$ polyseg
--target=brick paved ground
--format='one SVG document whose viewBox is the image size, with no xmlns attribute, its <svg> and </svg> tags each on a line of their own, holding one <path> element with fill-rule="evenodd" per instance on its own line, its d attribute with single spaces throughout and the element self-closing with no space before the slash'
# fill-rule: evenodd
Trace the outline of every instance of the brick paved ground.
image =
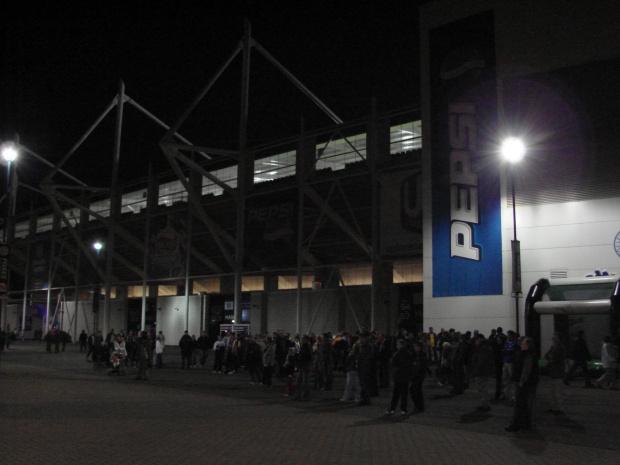
<svg viewBox="0 0 620 465">
<path fill-rule="evenodd" d="M 387 417 L 383 414 L 390 392 L 383 390 L 370 407 L 338 402 L 345 379 L 337 375 L 334 391 L 314 391 L 310 402 L 296 402 L 284 397 L 284 385 L 278 381 L 272 389 L 250 385 L 247 374 L 242 372 L 231 375 L 214 374 L 209 370 L 180 371 L 180 358 L 172 347 L 168 348 L 165 369 L 151 371 L 150 381 L 135 381 L 135 369 L 130 369 L 125 377 L 107 376 L 107 370 L 96 370 L 72 344 L 61 354 L 47 354 L 40 343 L 26 342 L 0 354 L 0 464 L 147 464 L 160 463 L 179 464 L 200 463 L 271 464 L 312 463 L 321 465 L 358 463 L 363 464 L 490 464 L 548 464 L 620 463 L 620 392 L 584 388 L 577 381 L 567 388 L 566 417 L 546 415 L 548 392 L 544 384 L 539 388 L 536 431 L 515 434 L 503 431 L 511 416 L 511 407 L 496 403 L 488 414 L 476 412 L 477 397 L 474 389 L 454 398 L 431 377 L 425 384 L 426 414 Z"/>
</svg>

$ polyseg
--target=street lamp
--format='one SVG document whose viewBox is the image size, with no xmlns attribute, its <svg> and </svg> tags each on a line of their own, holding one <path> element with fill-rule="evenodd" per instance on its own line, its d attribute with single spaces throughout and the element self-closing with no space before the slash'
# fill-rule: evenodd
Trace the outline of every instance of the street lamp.
<svg viewBox="0 0 620 465">
<path fill-rule="evenodd" d="M 96 251 L 98 258 L 100 253 L 100 252 L 103 247 L 103 244 L 99 241 L 95 241 L 97 242 L 93 243 L 93 247 Z"/>
<path fill-rule="evenodd" d="M 10 254 L 10 243 L 11 237 L 9 234 L 9 230 L 12 216 L 14 212 L 14 193 L 15 181 L 11 179 L 11 163 L 15 161 L 18 157 L 19 153 L 14 143 L 7 143 L 2 146 L 0 150 L 1 154 L 7 165 L 7 194 L 6 199 L 7 203 L 5 227 L 4 227 L 2 244 L 0 244 L 0 296 L 2 299 L 0 310 L 0 327 L 4 328 L 7 309 L 10 272 L 9 262 Z M 24 322 L 22 322 L 22 334 L 23 332 L 23 326 Z"/>
<path fill-rule="evenodd" d="M 519 298 L 522 294 L 520 244 L 517 238 L 516 211 L 515 196 L 515 178 L 514 173 L 516 164 L 523 160 L 526 150 L 525 145 L 522 140 L 516 137 L 508 137 L 502 142 L 501 151 L 503 158 L 511 164 L 510 171 L 510 179 L 512 199 L 513 221 L 513 240 L 511 241 L 512 259 L 513 277 L 512 294 L 515 298 L 516 333 L 519 333 Z"/>
</svg>

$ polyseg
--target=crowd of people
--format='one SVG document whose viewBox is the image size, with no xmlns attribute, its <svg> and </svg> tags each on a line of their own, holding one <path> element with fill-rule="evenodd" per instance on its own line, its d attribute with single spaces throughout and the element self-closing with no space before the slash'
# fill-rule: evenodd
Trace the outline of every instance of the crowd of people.
<svg viewBox="0 0 620 465">
<path fill-rule="evenodd" d="M 333 390 L 335 371 L 347 376 L 341 401 L 369 405 L 381 388 L 392 388 L 391 400 L 385 413 L 392 416 L 398 406 L 402 415 L 408 415 L 409 397 L 415 413 L 425 412 L 423 387 L 426 377 L 434 374 L 439 385 L 448 388 L 451 395 L 460 395 L 474 383 L 479 397 L 478 411 L 487 412 L 491 409 L 491 398 L 514 405 L 513 422 L 505 428 L 514 431 L 531 428 L 537 390 L 541 377 L 537 353 L 532 339 L 498 327 L 485 336 L 476 330 L 463 332 L 442 329 L 436 334 L 431 326 L 427 332 L 415 333 L 403 329 L 392 335 L 388 335 L 363 329 L 354 333 L 292 335 L 282 330 L 259 335 L 229 332 L 222 333 L 212 343 L 203 330 L 197 338 L 185 331 L 178 343 L 181 354 L 181 369 L 209 369 L 215 374 L 234 374 L 243 369 L 247 374 L 251 385 L 263 385 L 271 389 L 276 379 L 284 382 L 284 395 L 300 401 L 308 401 L 313 390 Z M 544 354 L 551 398 L 549 414 L 562 415 L 564 408 L 564 386 L 569 385 L 579 367 L 582 371 L 586 387 L 618 389 L 616 377 L 620 329 L 615 338 L 606 335 L 601 348 L 605 373 L 592 383 L 587 364 L 591 357 L 582 330 L 570 344 L 571 350 L 569 354 L 557 333 L 553 335 L 551 348 Z M 137 379 L 148 379 L 148 368 L 162 368 L 165 337 L 161 331 L 156 336 L 144 331 L 115 334 L 112 329 L 104 339 L 100 331 L 88 337 L 83 331 L 80 337 L 80 350 L 88 351 L 86 357 L 96 363 L 104 363 L 112 353 L 122 354 L 124 364 L 138 367 Z M 212 361 L 208 363 L 212 351 Z"/>
</svg>

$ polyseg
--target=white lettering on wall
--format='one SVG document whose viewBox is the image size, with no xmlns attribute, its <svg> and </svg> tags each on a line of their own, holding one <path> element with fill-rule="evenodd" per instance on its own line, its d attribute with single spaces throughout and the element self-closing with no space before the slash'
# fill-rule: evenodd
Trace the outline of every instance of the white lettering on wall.
<svg viewBox="0 0 620 465">
<path fill-rule="evenodd" d="M 450 158 L 450 206 L 451 228 L 450 240 L 451 257 L 458 257 L 478 261 L 480 260 L 480 248 L 474 244 L 473 224 L 479 224 L 478 176 L 471 170 L 471 152 L 477 150 L 477 136 L 476 129 L 475 108 L 474 104 L 460 103 L 449 105 L 449 137 L 451 149 Z"/>
</svg>

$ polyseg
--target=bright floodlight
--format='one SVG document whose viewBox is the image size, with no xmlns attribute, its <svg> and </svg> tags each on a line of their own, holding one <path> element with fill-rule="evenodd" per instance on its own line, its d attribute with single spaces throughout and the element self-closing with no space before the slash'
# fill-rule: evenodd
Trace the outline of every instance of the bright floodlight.
<svg viewBox="0 0 620 465">
<path fill-rule="evenodd" d="M 12 162 L 17 159 L 18 155 L 18 152 L 13 145 L 6 145 L 2 147 L 2 157 L 8 162 Z"/>
<path fill-rule="evenodd" d="M 509 137 L 502 142 L 501 152 L 504 158 L 511 163 L 516 163 L 520 162 L 523 158 L 525 153 L 525 146 L 521 139 L 514 137 Z"/>
<path fill-rule="evenodd" d="M 98 252 L 102 249 L 103 245 L 101 242 L 96 242 L 93 244 L 93 248 Z"/>
</svg>

